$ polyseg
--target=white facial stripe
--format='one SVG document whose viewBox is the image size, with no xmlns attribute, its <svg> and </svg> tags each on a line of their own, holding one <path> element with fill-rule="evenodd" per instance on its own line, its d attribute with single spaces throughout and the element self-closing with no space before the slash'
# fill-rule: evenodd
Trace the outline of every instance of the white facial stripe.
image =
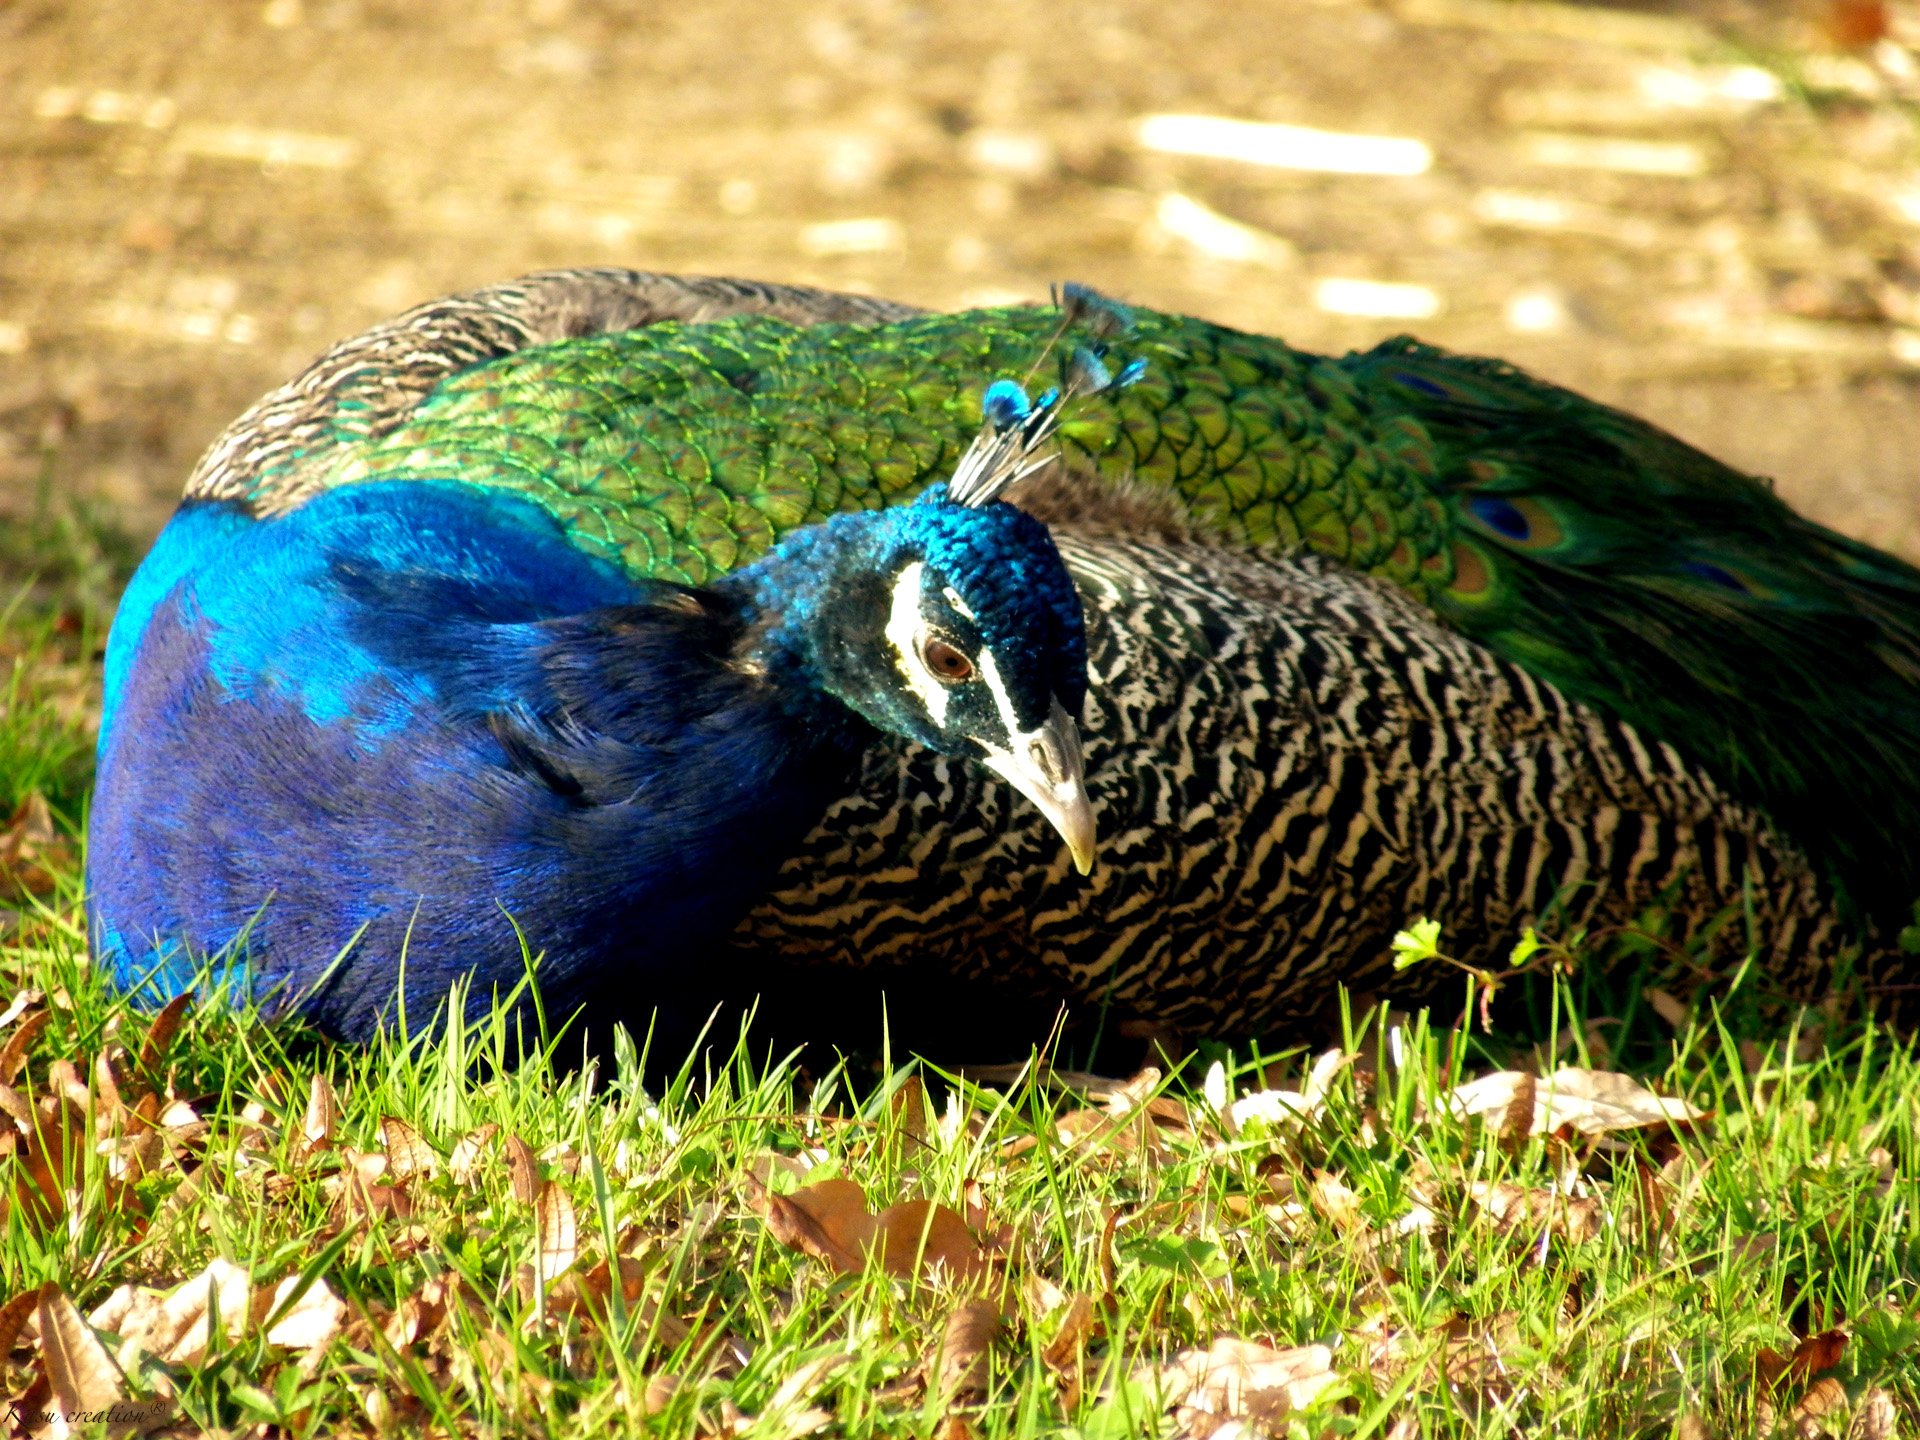
<svg viewBox="0 0 1920 1440">
<path fill-rule="evenodd" d="M 936 727 L 944 726 L 950 693 L 929 671 L 920 653 L 921 622 L 920 609 L 923 563 L 915 561 L 904 567 L 895 580 L 891 596 L 890 614 L 884 633 L 894 650 L 898 667 L 912 692 L 918 698 Z"/>
<path fill-rule="evenodd" d="M 969 620 L 976 620 L 975 616 L 959 594 L 953 587 L 949 586 L 943 588 L 943 596 L 951 607 L 960 615 Z"/>
<path fill-rule="evenodd" d="M 1010 741 L 1021 733 L 1010 697 L 991 651 L 983 645 L 976 659 L 979 676 L 989 689 Z"/>
</svg>

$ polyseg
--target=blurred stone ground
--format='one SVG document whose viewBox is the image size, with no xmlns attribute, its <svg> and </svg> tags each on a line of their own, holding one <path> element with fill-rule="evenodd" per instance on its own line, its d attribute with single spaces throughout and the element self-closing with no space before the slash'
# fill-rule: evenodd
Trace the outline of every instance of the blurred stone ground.
<svg viewBox="0 0 1920 1440">
<path fill-rule="evenodd" d="M 1100 0 L 1100 4 L 866 0 L 641 4 L 508 0 L 0 0 L 0 524 L 30 521 L 46 493 L 98 504 L 141 543 L 160 525 L 195 457 L 224 422 L 334 339 L 426 297 L 548 265 L 598 263 L 743 274 L 867 290 L 937 307 L 1040 297 L 1059 278 L 1334 350 L 1406 330 L 1454 348 L 1495 354 L 1645 415 L 1752 471 L 1824 521 L 1920 560 L 1920 11 L 1865 0 L 1628 9 L 1523 0 Z M 1333 157 L 1410 173 L 1322 173 L 1165 151 L 1180 129 L 1142 127 L 1151 115 L 1205 115 L 1424 142 Z"/>
</svg>

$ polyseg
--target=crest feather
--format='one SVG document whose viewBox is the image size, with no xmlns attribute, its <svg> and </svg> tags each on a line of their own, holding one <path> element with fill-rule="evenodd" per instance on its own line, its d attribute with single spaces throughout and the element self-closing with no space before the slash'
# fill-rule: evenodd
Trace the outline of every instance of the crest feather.
<svg viewBox="0 0 1920 1440">
<path fill-rule="evenodd" d="M 1073 347 L 1061 360 L 1061 383 L 1049 387 L 1035 400 L 1021 383 L 1008 379 L 995 380 L 982 395 L 982 428 L 963 455 L 947 485 L 947 499 L 974 508 L 988 504 L 1016 482 L 1046 465 L 1053 454 L 1042 449 L 1057 431 L 1066 402 L 1081 396 L 1109 393 L 1132 385 L 1145 371 L 1145 361 L 1135 359 L 1115 373 L 1105 361 L 1108 339 L 1131 332 L 1132 320 L 1125 308 L 1085 287 L 1071 282 L 1054 290 L 1054 297 L 1062 312 L 1062 325 L 1036 362 L 1036 369 L 1067 331 L 1078 324 L 1090 332 L 1090 343 Z"/>
</svg>

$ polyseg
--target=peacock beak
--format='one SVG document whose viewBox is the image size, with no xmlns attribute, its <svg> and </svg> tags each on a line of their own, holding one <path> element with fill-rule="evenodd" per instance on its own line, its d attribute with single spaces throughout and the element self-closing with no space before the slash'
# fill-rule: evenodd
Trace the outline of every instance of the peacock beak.
<svg viewBox="0 0 1920 1440">
<path fill-rule="evenodd" d="M 1076 723 L 1056 701 L 1047 722 L 1033 730 L 1014 734 L 1009 751 L 988 750 L 983 761 L 1035 804 L 1066 842 L 1079 874 L 1090 874 L 1095 856 L 1096 826 L 1084 779 L 1083 757 Z"/>
</svg>

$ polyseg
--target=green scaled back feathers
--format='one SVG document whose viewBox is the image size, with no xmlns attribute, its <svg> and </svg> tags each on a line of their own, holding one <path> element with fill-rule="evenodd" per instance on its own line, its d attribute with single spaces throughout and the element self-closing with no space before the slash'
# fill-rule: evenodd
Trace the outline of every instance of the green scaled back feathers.
<svg viewBox="0 0 1920 1440">
<path fill-rule="evenodd" d="M 1574 697 L 1622 717 L 1696 762 L 1806 845 L 1855 909 L 1891 922 L 1920 894 L 1920 571 L 1798 517 L 1765 487 L 1637 420 L 1489 361 L 1451 356 L 1405 339 L 1336 360 L 1184 317 L 1139 311 L 1115 354 L 1148 362 L 1129 390 L 1076 402 L 1059 435 L 1069 461 L 1176 491 L 1197 529 L 1250 544 L 1306 545 L 1413 592 L 1452 626 Z M 1035 308 L 920 316 L 885 325 L 795 324 L 758 315 L 651 327 L 530 348 L 455 374 L 384 438 L 370 439 L 342 414 L 324 484 L 415 475 L 505 486 L 533 495 L 588 548 L 643 575 L 698 584 L 755 559 L 787 531 L 842 510 L 899 502 L 950 473 L 979 425 L 981 391 L 996 378 L 1025 376 L 1059 324 L 1057 311 Z"/>
</svg>

